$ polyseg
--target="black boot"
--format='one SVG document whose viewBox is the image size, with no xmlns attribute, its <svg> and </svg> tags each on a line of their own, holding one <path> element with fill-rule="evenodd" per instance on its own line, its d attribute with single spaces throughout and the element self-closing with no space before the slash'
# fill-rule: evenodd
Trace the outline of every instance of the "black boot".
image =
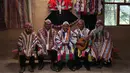
<svg viewBox="0 0 130 73">
<path fill-rule="evenodd" d="M 56 72 L 60 72 L 63 68 L 64 67 L 64 63 L 62 61 L 58 61 L 60 62 L 57 62 L 55 66 L 55 70 Z"/>
<path fill-rule="evenodd" d="M 86 61 L 84 61 L 84 66 L 89 72 L 90 70 L 90 62 Z"/>
<path fill-rule="evenodd" d="M 38 56 L 39 63 L 38 70 L 41 70 L 44 66 L 43 57 L 42 56 Z"/>
<path fill-rule="evenodd" d="M 73 60 L 69 60 L 67 63 L 68 68 L 72 71 L 75 71 L 76 69 L 75 61 Z"/>
<path fill-rule="evenodd" d="M 39 70 L 43 69 L 44 65 L 44 63 L 42 62 L 40 63 L 39 64 L 38 70 Z"/>
<path fill-rule="evenodd" d="M 54 71 L 56 71 L 58 68 L 57 63 L 51 63 L 51 64 L 50 68 Z"/>
<path fill-rule="evenodd" d="M 82 68 L 82 64 L 79 59 L 78 61 L 77 59 L 76 64 L 76 70 L 80 70 L 78 69 Z"/>
<path fill-rule="evenodd" d="M 30 72 L 34 72 L 34 68 L 30 66 L 29 65 L 29 70 Z"/>
<path fill-rule="evenodd" d="M 29 70 L 30 72 L 34 72 L 34 66 L 35 62 L 34 64 L 35 58 L 33 57 L 34 56 L 30 57 L 29 62 Z"/>
<path fill-rule="evenodd" d="M 78 48 L 75 48 L 74 54 L 75 58 L 75 60 L 76 70 L 78 70 L 82 67 L 82 63 L 80 62 L 80 58 L 78 56 Z"/>
<path fill-rule="evenodd" d="M 102 59 L 98 61 L 97 62 L 98 65 L 97 66 L 98 68 L 102 68 L 103 66 L 103 60 Z"/>
<path fill-rule="evenodd" d="M 89 71 L 90 71 L 90 62 L 88 60 L 84 60 L 84 62 L 83 63 L 85 68 Z"/>
<path fill-rule="evenodd" d="M 110 60 L 106 61 L 104 61 L 104 66 L 107 67 L 112 67 L 112 61 Z"/>
<path fill-rule="evenodd" d="M 54 71 L 59 72 L 60 70 L 58 63 L 60 62 L 57 63 L 57 51 L 53 50 L 48 50 L 48 52 L 51 57 L 51 64 L 50 68 Z"/>
<path fill-rule="evenodd" d="M 19 58 L 20 64 L 20 69 L 19 73 L 23 73 L 25 70 L 25 65 L 26 59 L 24 55 L 21 55 L 19 56 L 20 60 Z"/>
<path fill-rule="evenodd" d="M 22 67 L 19 72 L 19 73 L 23 73 L 25 71 L 25 67 Z"/>
<path fill-rule="evenodd" d="M 90 62 L 88 60 L 88 53 L 85 53 L 85 57 L 82 59 L 84 60 L 83 63 L 85 68 L 89 71 L 90 71 Z"/>
</svg>

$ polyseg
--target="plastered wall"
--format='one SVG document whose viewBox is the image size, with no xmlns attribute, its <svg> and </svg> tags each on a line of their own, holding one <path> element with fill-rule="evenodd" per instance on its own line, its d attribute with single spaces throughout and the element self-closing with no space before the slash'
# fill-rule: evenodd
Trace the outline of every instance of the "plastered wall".
<svg viewBox="0 0 130 73">
<path fill-rule="evenodd" d="M 32 5 L 32 21 L 35 31 L 36 31 L 41 28 L 42 28 L 44 23 L 44 19 L 49 15 L 48 7 L 47 2 L 48 4 L 48 0 L 33 0 L 31 1 Z"/>
</svg>

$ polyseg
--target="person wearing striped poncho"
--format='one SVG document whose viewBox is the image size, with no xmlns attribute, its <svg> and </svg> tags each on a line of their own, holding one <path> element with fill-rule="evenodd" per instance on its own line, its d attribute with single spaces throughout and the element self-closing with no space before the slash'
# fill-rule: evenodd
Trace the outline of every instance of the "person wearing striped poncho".
<svg viewBox="0 0 130 73">
<path fill-rule="evenodd" d="M 77 69 L 79 69 L 83 66 L 82 65 L 80 61 L 82 58 L 83 60 L 83 64 L 87 70 L 90 70 L 90 64 L 88 60 L 88 56 L 90 52 L 90 49 L 88 45 L 84 50 L 81 51 L 79 47 L 78 49 L 76 46 L 75 52 L 76 50 L 75 55 L 75 57 Z M 84 41 L 89 41 L 89 37 L 88 39 L 90 30 L 86 28 L 85 29 L 85 25 L 84 20 L 80 19 L 77 24 L 78 28 L 74 30 L 75 35 L 76 34 L 75 38 L 76 37 L 75 41 L 75 45 L 83 43 L 81 41 L 81 43 L 77 41 L 81 38 L 84 38 L 86 40 Z M 88 44 L 89 44 L 89 43 L 88 42 Z"/>
<path fill-rule="evenodd" d="M 41 46 L 42 44 L 42 49 L 45 51 L 47 56 L 50 56 L 51 60 L 51 69 L 54 70 L 55 70 L 55 62 L 57 59 L 57 51 L 53 49 L 55 49 L 54 43 L 55 45 L 54 41 L 55 43 L 55 37 L 57 33 L 52 27 L 52 23 L 48 18 L 46 21 L 45 19 L 44 26 L 44 27 L 38 31 L 38 35 Z"/>
<path fill-rule="evenodd" d="M 113 43 L 112 45 L 111 37 L 108 31 L 104 28 L 103 23 L 101 20 L 97 20 L 95 29 L 93 30 L 92 30 L 91 34 L 93 37 L 93 42 L 91 50 L 91 54 L 97 63 L 99 68 L 100 68 L 104 65 L 103 64 L 106 66 L 111 66 L 111 61 L 112 57 L 111 53 L 112 54 Z"/>
<path fill-rule="evenodd" d="M 34 61 L 36 56 L 36 52 L 35 48 L 37 44 L 40 48 L 41 46 L 39 43 L 38 38 L 34 31 L 33 30 L 32 25 L 30 23 L 26 23 L 24 26 L 25 30 L 24 33 L 23 31 L 19 37 L 17 45 L 19 54 L 19 60 L 21 69 L 20 69 L 19 73 L 23 73 L 25 70 L 25 66 L 26 64 L 25 63 L 27 59 L 29 59 L 29 63 L 30 67 L 29 65 L 29 71 L 32 72 L 34 71 Z"/>
<path fill-rule="evenodd" d="M 56 43 L 55 41 L 57 53 L 58 58 L 57 56 L 57 71 L 60 71 L 63 67 L 65 62 L 66 63 L 67 63 L 68 68 L 73 71 L 77 70 L 76 69 L 76 67 L 74 63 L 74 54 L 73 39 L 73 33 L 70 29 L 70 26 L 68 22 L 67 21 L 63 22 L 62 27 L 61 31 L 60 29 L 55 39 Z"/>
</svg>

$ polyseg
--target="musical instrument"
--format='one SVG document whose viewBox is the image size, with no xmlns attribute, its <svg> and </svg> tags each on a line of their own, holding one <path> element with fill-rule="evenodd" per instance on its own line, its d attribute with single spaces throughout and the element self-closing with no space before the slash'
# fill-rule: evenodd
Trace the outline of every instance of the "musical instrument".
<svg viewBox="0 0 130 73">
<path fill-rule="evenodd" d="M 88 45 L 89 41 L 87 41 L 83 38 L 81 38 L 77 41 L 76 46 L 77 48 L 82 51 L 85 50 Z"/>
</svg>

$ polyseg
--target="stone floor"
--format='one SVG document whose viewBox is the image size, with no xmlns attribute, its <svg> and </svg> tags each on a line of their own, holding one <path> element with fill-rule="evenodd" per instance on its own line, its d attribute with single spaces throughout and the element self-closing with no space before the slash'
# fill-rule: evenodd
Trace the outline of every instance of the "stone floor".
<svg viewBox="0 0 130 73">
<path fill-rule="evenodd" d="M 11 51 L 12 50 L 17 47 L 16 46 L 17 39 L 21 31 L 21 30 L 16 29 L 14 30 L 10 30 L 0 31 L 0 51 L 1 49 L 0 54 L 0 73 L 18 73 L 19 69 L 19 64 L 17 60 L 13 59 L 13 55 Z M 114 45 L 120 50 L 119 53 L 120 59 L 114 59 L 113 66 L 111 68 L 107 68 L 103 67 L 102 69 L 97 69 L 99 68 L 93 67 L 92 66 L 91 71 L 87 71 L 85 68 L 81 68 L 80 70 L 74 72 L 70 71 L 66 66 L 60 73 L 130 73 L 130 53 L 129 55 L 130 48 L 129 43 L 130 45 L 130 40 L 128 39 L 129 40 L 125 40 L 121 39 L 123 40 L 112 40 L 114 41 Z M 34 73 L 56 73 L 50 69 L 49 65 L 46 65 L 42 70 L 38 71 L 37 68 L 36 68 Z M 25 73 L 30 73 L 27 69 L 27 67 Z"/>
<path fill-rule="evenodd" d="M 67 67 L 63 68 L 63 70 L 59 73 L 129 73 L 130 71 L 130 61 L 116 60 L 115 60 L 112 67 L 108 68 L 104 67 L 101 69 L 95 67 L 91 67 L 91 71 L 87 71 L 83 66 L 80 70 L 74 72 L 68 69 Z M 7 60 L 0 60 L 0 73 L 18 73 L 19 69 L 19 65 L 17 60 L 11 59 Z M 49 66 L 51 65 L 48 64 L 46 65 L 45 66 L 42 70 L 38 70 L 36 66 L 34 73 L 44 73 L 42 72 L 47 73 L 57 73 L 53 71 L 52 71 Z M 28 67 L 26 67 L 26 71 L 23 73 L 31 73 L 28 71 Z"/>
</svg>

